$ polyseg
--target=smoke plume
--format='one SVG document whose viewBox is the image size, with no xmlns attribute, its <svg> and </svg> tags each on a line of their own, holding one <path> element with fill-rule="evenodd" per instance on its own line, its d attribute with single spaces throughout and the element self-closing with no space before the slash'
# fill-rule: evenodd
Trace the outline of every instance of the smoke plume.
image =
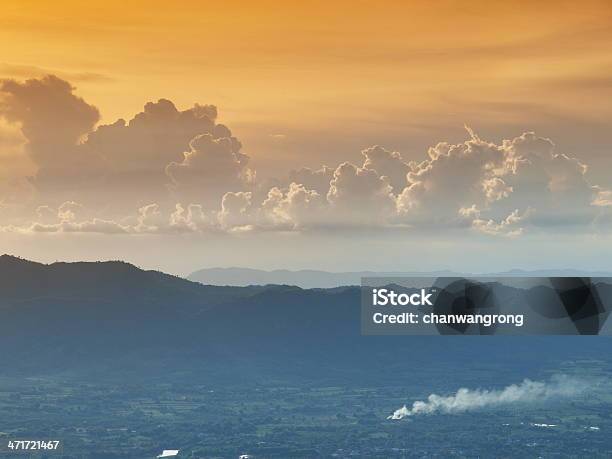
<svg viewBox="0 0 612 459">
<path fill-rule="evenodd" d="M 532 381 L 526 378 L 521 384 L 513 384 L 499 390 L 488 390 L 460 388 L 454 395 L 446 396 L 435 394 L 429 395 L 426 401 L 415 401 L 410 408 L 403 406 L 386 419 L 398 420 L 406 417 L 427 414 L 434 414 L 438 413 L 447 414 L 458 413 L 492 407 L 521 403 L 542 401 L 553 398 L 562 397 L 569 397 L 583 392 L 586 388 L 585 383 L 566 377 L 556 377 L 547 382 Z"/>
</svg>

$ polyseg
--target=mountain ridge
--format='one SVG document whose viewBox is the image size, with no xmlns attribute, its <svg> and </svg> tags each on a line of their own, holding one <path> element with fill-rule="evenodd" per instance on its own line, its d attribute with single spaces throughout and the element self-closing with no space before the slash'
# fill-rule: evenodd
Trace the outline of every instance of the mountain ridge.
<svg viewBox="0 0 612 459">
<path fill-rule="evenodd" d="M 14 257 L 0 257 L 0 348 L 8 351 L 0 354 L 0 364 L 7 374 L 96 374 L 98 378 L 135 379 L 189 377 L 218 379 L 222 373 L 229 381 L 295 377 L 350 381 L 383 378 L 394 381 L 399 375 L 410 378 L 416 367 L 439 362 L 451 369 L 470 364 L 476 354 L 481 362 L 503 363 L 523 370 L 539 365 L 543 360 L 557 362 L 580 358 L 609 358 L 609 340 L 604 337 L 583 337 L 577 347 L 577 337 L 496 337 L 491 340 L 479 337 L 425 336 L 363 336 L 361 332 L 360 287 L 353 286 L 324 289 L 308 289 L 287 285 L 228 287 L 205 285 L 155 271 L 145 271 L 124 262 L 37 263 Z"/>
<path fill-rule="evenodd" d="M 253 285 L 293 285 L 303 288 L 330 288 L 353 285 L 360 285 L 361 278 L 368 277 L 506 277 L 522 276 L 539 277 L 559 276 L 564 277 L 612 277 L 612 272 L 598 271 L 585 271 L 570 269 L 553 269 L 531 270 L 514 269 L 502 272 L 481 274 L 473 273 L 464 273 L 447 270 L 424 272 L 415 271 L 411 272 L 388 272 L 366 271 L 332 272 L 308 269 L 300 270 L 290 270 L 286 269 L 266 270 L 236 267 L 227 268 L 206 268 L 195 271 L 188 275 L 187 279 L 207 285 L 232 286 L 239 287 Z"/>
</svg>

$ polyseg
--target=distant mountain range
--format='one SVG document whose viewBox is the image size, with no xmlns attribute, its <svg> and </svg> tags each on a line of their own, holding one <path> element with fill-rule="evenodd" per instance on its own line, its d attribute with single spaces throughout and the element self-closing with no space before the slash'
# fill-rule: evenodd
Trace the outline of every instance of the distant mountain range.
<svg viewBox="0 0 612 459">
<path fill-rule="evenodd" d="M 476 355 L 479 365 L 504 365 L 522 375 L 529 369 L 572 359 L 609 359 L 610 340 L 605 337 L 536 337 L 362 336 L 360 326 L 360 289 L 356 287 L 309 289 L 279 285 L 244 287 L 225 287 L 205 285 L 155 271 L 145 271 L 124 262 L 74 263 L 41 264 L 10 256 L 0 256 L 0 365 L 4 374 L 78 374 L 119 380 L 176 377 L 237 381 L 277 378 L 306 380 L 313 379 L 360 384 L 369 378 L 377 382 L 419 378 L 419 368 L 432 365 L 459 378 L 470 373 L 458 371 L 466 365 L 474 365 Z"/>
<path fill-rule="evenodd" d="M 332 288 L 341 286 L 360 285 L 362 277 L 447 277 L 482 276 L 498 277 L 521 276 L 539 277 L 556 276 L 567 276 L 612 277 L 612 272 L 605 272 L 551 269 L 530 271 L 520 270 L 514 270 L 503 272 L 482 274 L 464 273 L 449 271 L 415 272 L 383 272 L 367 271 L 345 272 L 330 272 L 315 270 L 275 270 L 269 271 L 246 268 L 234 267 L 230 268 L 209 268 L 196 271 L 190 274 L 187 279 L 209 285 L 232 286 L 267 285 L 271 284 L 297 286 L 303 288 Z"/>
</svg>

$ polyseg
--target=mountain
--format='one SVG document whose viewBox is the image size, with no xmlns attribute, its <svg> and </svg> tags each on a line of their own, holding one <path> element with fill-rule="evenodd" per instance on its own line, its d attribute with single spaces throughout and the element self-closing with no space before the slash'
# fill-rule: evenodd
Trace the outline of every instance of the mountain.
<svg viewBox="0 0 612 459">
<path fill-rule="evenodd" d="M 270 271 L 246 268 L 234 267 L 230 268 L 206 268 L 191 273 L 187 279 L 209 285 L 228 286 L 242 286 L 275 284 L 280 285 L 292 285 L 304 288 L 331 288 L 352 285 L 360 285 L 362 277 L 454 277 L 469 276 L 492 277 L 516 277 L 520 276 L 539 277 L 557 276 L 566 277 L 582 276 L 597 277 L 612 277 L 611 272 L 549 269 L 545 270 L 514 270 L 502 272 L 481 274 L 452 272 L 447 270 L 426 272 L 385 272 L 367 271 L 345 272 L 329 272 L 317 270 L 274 270 Z"/>
<path fill-rule="evenodd" d="M 304 288 L 330 288 L 353 285 L 359 285 L 362 277 L 399 277 L 406 276 L 410 277 L 429 276 L 456 276 L 461 275 L 450 271 L 442 271 L 429 273 L 407 272 L 378 272 L 370 271 L 348 272 L 330 272 L 315 270 L 275 270 L 269 271 L 254 269 L 234 267 L 230 268 L 209 268 L 196 271 L 190 274 L 187 279 L 209 285 L 240 286 L 277 284 L 275 285 L 292 285 Z"/>
<path fill-rule="evenodd" d="M 285 379 L 341 381 L 345 383 L 419 378 L 419 368 L 432 367 L 461 376 L 466 365 L 502 365 L 509 371 L 516 369 L 522 374 L 528 369 L 573 359 L 609 359 L 609 340 L 605 337 L 526 337 L 362 336 L 360 329 L 360 291 L 358 287 L 311 289 L 280 285 L 245 287 L 224 287 L 204 285 L 155 271 L 145 271 L 125 262 L 42 264 L 3 255 L 0 259 L 0 348 L 0 364 L 5 375 L 76 374 L 123 380 L 133 378 L 194 377 L 229 381 Z"/>
</svg>

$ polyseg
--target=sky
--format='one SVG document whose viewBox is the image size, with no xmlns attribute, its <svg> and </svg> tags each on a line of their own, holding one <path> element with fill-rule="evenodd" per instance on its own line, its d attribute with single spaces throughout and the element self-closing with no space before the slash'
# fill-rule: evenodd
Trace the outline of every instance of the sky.
<svg viewBox="0 0 612 459">
<path fill-rule="evenodd" d="M 478 1 L 332 2 L 135 2 L 7 1 L 0 17 L 0 250 L 43 261 L 122 258 L 140 265 L 181 274 L 210 265 L 344 270 L 447 269 L 484 271 L 513 268 L 566 267 L 604 269 L 608 242 L 612 183 L 609 130 L 612 117 L 612 7 L 609 2 L 482 2 Z"/>
</svg>

